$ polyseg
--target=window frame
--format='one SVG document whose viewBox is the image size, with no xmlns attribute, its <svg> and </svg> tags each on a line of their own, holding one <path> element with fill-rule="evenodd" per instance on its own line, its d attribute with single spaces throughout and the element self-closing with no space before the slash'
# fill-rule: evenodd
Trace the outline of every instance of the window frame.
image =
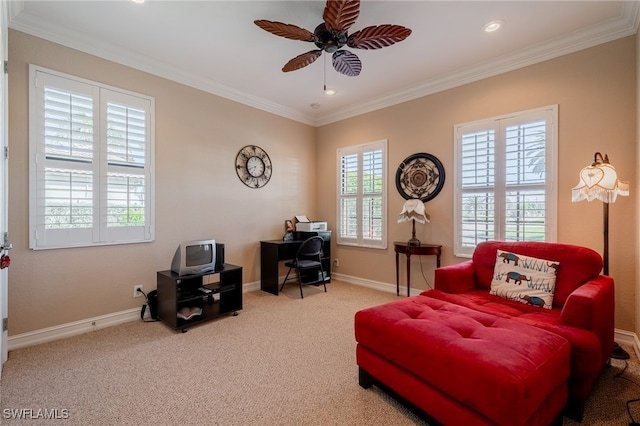
<svg viewBox="0 0 640 426">
<path fill-rule="evenodd" d="M 387 226 L 388 158 L 388 141 L 386 139 L 337 149 L 336 154 L 337 163 L 336 210 L 336 244 L 341 245 L 381 249 L 387 249 Z M 380 169 L 375 169 L 381 173 L 380 183 L 382 189 L 378 192 L 369 192 L 365 194 L 363 188 L 363 157 L 365 153 L 369 153 L 380 150 L 382 155 Z M 372 197 L 380 197 L 380 231 L 381 235 L 379 239 L 368 238 L 364 237 L 364 218 L 362 213 L 364 200 L 367 196 Z M 342 183 L 345 178 L 342 172 L 342 157 L 357 155 L 357 173 L 356 194 L 342 194 Z M 342 201 L 353 198 L 356 202 L 356 237 L 343 235 Z"/>
<path fill-rule="evenodd" d="M 29 248 L 35 250 L 151 242 L 155 236 L 155 179 L 154 175 L 155 153 L 155 98 L 30 64 L 29 73 Z M 52 154 L 47 149 L 47 138 L 45 134 L 45 92 L 51 93 L 57 90 L 63 95 L 85 97 L 86 102 L 91 108 L 87 114 L 87 123 L 81 123 L 91 134 L 86 160 L 72 154 Z M 88 223 L 86 227 L 63 226 L 56 228 L 46 227 L 46 185 L 56 185 L 52 177 L 56 173 L 71 177 L 80 174 L 88 176 L 86 182 L 87 194 Z M 132 120 L 125 123 L 127 149 L 137 138 L 138 152 L 142 152 L 137 160 L 116 162 L 108 159 L 114 152 L 108 142 L 119 138 L 114 135 L 114 113 L 107 117 L 107 104 L 125 109 L 125 117 Z M 127 214 L 137 209 L 145 217 L 139 226 L 133 221 L 124 225 L 108 226 L 110 208 L 112 213 L 118 203 L 126 203 L 125 210 Z M 127 186 L 119 192 L 114 192 L 116 175 L 119 181 L 143 182 L 141 190 L 136 191 Z M 140 134 L 134 135 L 133 114 L 138 114 Z M 75 192 L 72 182 L 66 190 Z M 75 145 L 75 138 L 69 142 L 69 146 Z M 119 202 L 115 197 L 127 199 Z"/>
<path fill-rule="evenodd" d="M 493 161 L 495 162 L 493 184 L 485 186 L 479 185 L 476 190 L 488 192 L 495 192 L 494 202 L 486 204 L 493 207 L 493 237 L 481 238 L 476 231 L 476 243 L 486 240 L 505 240 L 507 233 L 507 221 L 505 213 L 507 196 L 510 187 L 515 189 L 530 190 L 534 187 L 539 189 L 544 188 L 544 241 L 555 242 L 557 238 L 557 177 L 558 169 L 557 165 L 558 153 L 558 105 L 547 106 L 505 115 L 454 125 L 453 129 L 454 137 L 454 245 L 454 255 L 460 257 L 471 257 L 476 245 L 464 244 L 462 227 L 463 205 L 462 198 L 465 193 L 472 193 L 474 189 L 463 188 L 462 175 L 462 135 L 491 130 L 495 131 Z M 536 121 L 545 121 L 545 160 L 544 183 L 533 185 L 519 186 L 508 183 L 505 175 L 507 168 L 506 142 L 507 138 L 506 131 L 509 126 L 523 125 Z"/>
</svg>

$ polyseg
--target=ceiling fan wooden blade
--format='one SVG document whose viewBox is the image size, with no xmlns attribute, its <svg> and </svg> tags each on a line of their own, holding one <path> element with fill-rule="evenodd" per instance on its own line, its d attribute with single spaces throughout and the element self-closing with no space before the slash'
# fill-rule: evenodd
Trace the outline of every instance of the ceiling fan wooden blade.
<svg viewBox="0 0 640 426">
<path fill-rule="evenodd" d="M 355 22 L 359 15 L 360 4 L 360 0 L 327 0 L 323 15 L 323 19 L 328 30 L 335 33 L 344 32 L 348 30 Z"/>
<path fill-rule="evenodd" d="M 360 74 L 362 67 L 361 61 L 359 60 L 358 56 L 351 52 L 344 50 L 339 50 L 333 53 L 332 62 L 335 69 L 339 72 L 345 75 L 350 76 L 357 76 Z"/>
<path fill-rule="evenodd" d="M 348 37 L 347 46 L 354 48 L 365 49 L 378 49 L 392 45 L 405 39 L 412 33 L 411 29 L 399 25 L 395 25 L 383 24 L 385 25 L 374 26 L 370 26 L 354 33 Z"/>
<path fill-rule="evenodd" d="M 288 72 L 300 69 L 307 66 L 312 63 L 321 56 L 323 50 L 313 50 L 300 55 L 299 55 L 288 62 L 282 69 L 283 72 Z"/>
<path fill-rule="evenodd" d="M 291 24 L 287 24 L 275 21 L 261 20 L 255 20 L 254 23 L 259 27 L 266 31 L 278 36 L 284 37 L 288 39 L 313 42 L 315 40 L 315 35 L 311 32 L 307 30 Z"/>
</svg>

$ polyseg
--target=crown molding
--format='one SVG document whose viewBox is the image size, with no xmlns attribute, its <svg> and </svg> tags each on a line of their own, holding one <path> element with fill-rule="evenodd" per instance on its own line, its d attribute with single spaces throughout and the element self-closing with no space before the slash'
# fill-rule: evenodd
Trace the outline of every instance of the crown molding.
<svg viewBox="0 0 640 426">
<path fill-rule="evenodd" d="M 573 34 L 568 37 L 564 37 L 541 44 L 520 52 L 477 64 L 469 69 L 440 76 L 410 87 L 356 104 L 336 112 L 319 117 L 314 122 L 314 126 L 321 126 L 403 103 L 446 90 L 492 77 L 592 47 L 637 33 L 640 22 L 640 1 L 624 2 L 624 11 L 618 18 Z"/>
<path fill-rule="evenodd" d="M 204 91 L 230 100 L 309 125 L 314 125 L 313 120 L 308 116 L 297 111 L 256 96 L 240 91 L 210 79 L 204 79 L 197 77 L 193 74 L 157 61 L 147 56 L 129 53 L 95 38 L 80 37 L 75 33 L 51 24 L 44 19 L 27 14 L 22 14 L 18 20 L 14 18 L 24 10 L 24 1 L 13 1 L 8 3 L 10 7 L 9 14 L 10 18 L 9 28 L 40 38 L 138 70 Z"/>
<path fill-rule="evenodd" d="M 24 9 L 24 1 L 10 1 L 9 6 L 9 27 L 16 30 L 139 70 L 154 75 L 210 93 L 236 102 L 305 124 L 318 127 L 413 100 L 459 86 L 488 78 L 561 56 L 572 53 L 637 33 L 640 25 L 640 1 L 625 1 L 620 16 L 604 23 L 534 47 L 529 49 L 478 64 L 462 71 L 449 73 L 394 92 L 375 97 L 328 114 L 315 117 L 232 88 L 212 80 L 199 78 L 190 73 L 157 61 L 143 55 L 131 55 L 100 40 L 79 37 L 74 33 L 49 24 L 46 20 L 30 15 L 21 14 L 19 19 L 15 19 Z"/>
</svg>

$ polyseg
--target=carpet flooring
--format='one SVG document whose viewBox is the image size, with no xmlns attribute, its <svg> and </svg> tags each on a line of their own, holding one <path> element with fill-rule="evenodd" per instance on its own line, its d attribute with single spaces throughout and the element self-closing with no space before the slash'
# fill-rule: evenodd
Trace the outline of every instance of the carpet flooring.
<svg viewBox="0 0 640 426">
<path fill-rule="evenodd" d="M 190 328 L 187 333 L 174 332 L 161 323 L 132 322 L 73 337 L 10 352 L 2 374 L 0 401 L 1 424 L 148 425 L 425 425 L 421 418 L 375 387 L 366 390 L 358 386 L 352 316 L 360 309 L 397 299 L 396 295 L 334 281 L 325 294 L 320 287 L 304 287 L 305 299 L 300 299 L 296 283 L 288 285 L 278 297 L 260 291 L 244 294 L 244 308 L 237 317 L 227 316 Z M 625 361 L 612 360 L 589 401 L 583 425 L 627 425 L 630 421 L 625 402 L 640 397 L 640 371 L 634 352 L 624 372 Z M 631 403 L 631 415 L 640 420 L 640 403 Z M 579 425 L 565 418 L 565 425 Z M 16 419 L 19 413 L 28 419 Z"/>
</svg>

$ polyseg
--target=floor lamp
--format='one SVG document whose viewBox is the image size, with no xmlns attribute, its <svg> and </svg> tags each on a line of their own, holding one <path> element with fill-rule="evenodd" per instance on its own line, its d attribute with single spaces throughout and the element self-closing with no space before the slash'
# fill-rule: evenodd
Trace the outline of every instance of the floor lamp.
<svg viewBox="0 0 640 426">
<path fill-rule="evenodd" d="M 618 195 L 623 196 L 629 196 L 629 183 L 619 181 L 615 169 L 610 163 L 607 155 L 602 156 L 600 152 L 594 153 L 594 160 L 592 164 L 582 169 L 580 172 L 578 185 L 572 189 L 572 201 L 575 202 L 586 200 L 591 201 L 597 199 L 603 202 L 603 226 L 604 238 L 603 261 L 603 271 L 604 275 L 609 275 L 609 246 L 608 241 L 609 219 L 609 204 L 615 202 Z M 629 359 L 629 354 L 616 343 L 614 341 L 614 349 L 611 358 L 624 359 Z"/>
</svg>

